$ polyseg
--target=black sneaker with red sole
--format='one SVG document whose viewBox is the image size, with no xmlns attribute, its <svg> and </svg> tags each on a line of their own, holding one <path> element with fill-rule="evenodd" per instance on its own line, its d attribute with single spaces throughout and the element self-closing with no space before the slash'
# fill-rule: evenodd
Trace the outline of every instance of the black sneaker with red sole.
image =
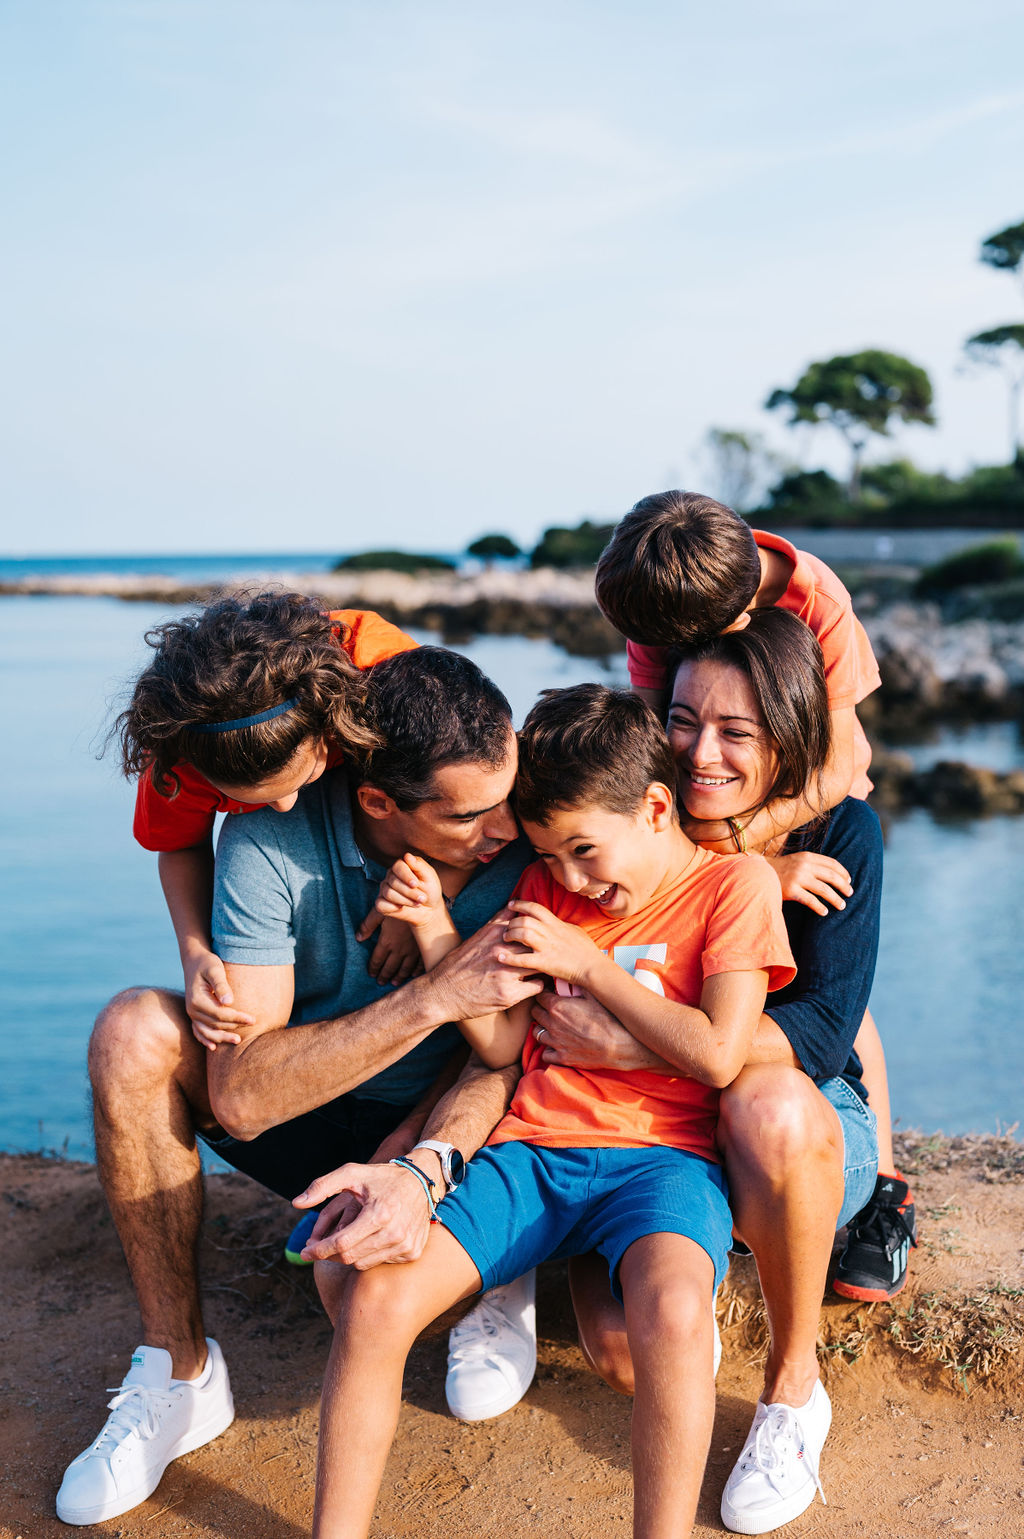
<svg viewBox="0 0 1024 1539">
<path fill-rule="evenodd" d="M 897 1176 L 879 1174 L 871 1201 L 850 1221 L 846 1246 L 840 1259 L 832 1285 L 838 1295 L 862 1301 L 886 1301 L 896 1296 L 906 1285 L 910 1250 L 917 1242 L 915 1210 L 908 1183 Z"/>
</svg>

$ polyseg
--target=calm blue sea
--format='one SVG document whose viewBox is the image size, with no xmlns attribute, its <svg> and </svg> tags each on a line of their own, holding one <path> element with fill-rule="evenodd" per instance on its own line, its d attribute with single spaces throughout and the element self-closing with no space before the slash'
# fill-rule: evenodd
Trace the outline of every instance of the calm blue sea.
<svg viewBox="0 0 1024 1539">
<path fill-rule="evenodd" d="M 142 631 L 168 612 L 152 605 L 86 598 L 0 598 L 0 693 L 5 731 L 0 802 L 0 956 L 3 1014 L 0 1030 L 0 1147 L 10 1149 L 66 1148 L 73 1156 L 91 1158 L 84 1054 L 92 1018 L 108 997 L 129 983 L 177 983 L 177 956 L 157 882 L 154 858 L 134 846 L 130 831 L 132 795 L 111 758 L 97 760 L 104 722 L 145 656 Z M 1024 995 L 1024 951 L 1019 937 L 1020 873 L 1024 866 L 1024 818 L 939 824 L 922 812 L 891 821 L 887 831 L 887 868 L 882 954 L 872 1004 L 889 1052 L 895 1112 L 904 1125 L 953 1131 L 990 1130 L 1015 1122 L 1024 1103 L 1024 1044 L 1020 1002 Z M 520 720 L 540 688 L 602 675 L 598 664 L 571 658 L 546 642 L 484 637 L 466 650 L 504 687 Z M 1004 726 L 929 745 L 921 753 L 948 752 L 999 766 L 1024 762 L 1017 736 Z"/>
<path fill-rule="evenodd" d="M 191 582 L 222 582 L 329 570 L 345 551 L 195 554 L 186 553 L 43 556 L 39 555 L 0 556 L 0 580 L 13 581 L 24 578 L 105 574 L 163 576 Z M 968 529 L 912 530 L 782 530 L 780 534 L 831 564 L 867 562 L 897 565 L 930 564 L 968 545 L 993 537 L 1007 537 L 1007 531 Z M 436 551 L 438 555 L 469 566 L 477 565 L 462 553 Z"/>
</svg>

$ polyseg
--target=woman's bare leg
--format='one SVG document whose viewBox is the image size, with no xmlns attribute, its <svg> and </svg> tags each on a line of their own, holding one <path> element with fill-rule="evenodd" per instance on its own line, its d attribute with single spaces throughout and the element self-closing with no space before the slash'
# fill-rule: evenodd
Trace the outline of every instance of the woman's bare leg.
<svg viewBox="0 0 1024 1539">
<path fill-rule="evenodd" d="M 816 1349 L 819 1318 L 835 1231 L 844 1193 L 843 1135 L 837 1114 L 805 1074 L 781 1065 L 747 1066 L 720 1098 L 719 1141 L 729 1177 L 730 1200 L 736 1231 L 754 1253 L 772 1337 L 765 1372 L 764 1402 L 800 1407 L 807 1402 L 818 1376 Z"/>
<path fill-rule="evenodd" d="M 480 1290 L 481 1276 L 465 1250 L 443 1227 L 434 1226 L 422 1256 L 414 1262 L 380 1266 L 364 1272 L 348 1272 L 340 1288 L 335 1279 L 318 1277 L 325 1303 L 335 1322 L 334 1339 L 326 1370 L 322 1398 L 313 1539 L 364 1539 L 370 1528 L 381 1481 L 398 1420 L 405 1363 L 410 1347 L 422 1329 L 450 1306 Z"/>
<path fill-rule="evenodd" d="M 714 1416 L 712 1302 L 715 1269 L 707 1253 L 693 1241 L 680 1235 L 660 1233 L 636 1241 L 627 1251 L 620 1268 L 627 1330 L 635 1377 L 632 1441 L 634 1492 L 634 1539 L 682 1539 L 691 1532 L 703 1479 Z"/>
<path fill-rule="evenodd" d="M 876 1116 L 879 1154 L 879 1173 L 889 1175 L 896 1174 L 892 1137 L 892 1121 L 886 1060 L 881 1038 L 870 1011 L 866 1011 L 854 1044 L 854 1048 L 862 1064 L 864 1086 L 868 1096 L 868 1104 Z"/>
</svg>

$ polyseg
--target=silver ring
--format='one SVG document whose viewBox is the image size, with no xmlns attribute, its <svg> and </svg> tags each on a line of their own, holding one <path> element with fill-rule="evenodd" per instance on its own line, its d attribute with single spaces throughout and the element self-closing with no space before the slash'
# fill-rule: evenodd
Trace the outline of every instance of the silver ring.
<svg viewBox="0 0 1024 1539">
<path fill-rule="evenodd" d="M 535 1033 L 536 1039 L 539 1042 L 546 1032 L 546 1028 L 542 1026 L 536 1029 Z"/>
</svg>

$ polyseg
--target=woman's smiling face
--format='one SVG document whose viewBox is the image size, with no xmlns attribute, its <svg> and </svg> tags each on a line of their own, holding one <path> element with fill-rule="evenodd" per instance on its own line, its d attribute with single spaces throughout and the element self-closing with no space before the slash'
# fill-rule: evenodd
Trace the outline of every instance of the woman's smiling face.
<svg viewBox="0 0 1024 1539">
<path fill-rule="evenodd" d="M 717 661 L 682 663 L 675 677 L 667 730 L 677 768 L 679 797 L 690 817 L 705 820 L 719 820 L 743 815 L 760 807 L 767 797 L 776 773 L 777 757 L 746 673 L 737 668 Z"/>
</svg>

